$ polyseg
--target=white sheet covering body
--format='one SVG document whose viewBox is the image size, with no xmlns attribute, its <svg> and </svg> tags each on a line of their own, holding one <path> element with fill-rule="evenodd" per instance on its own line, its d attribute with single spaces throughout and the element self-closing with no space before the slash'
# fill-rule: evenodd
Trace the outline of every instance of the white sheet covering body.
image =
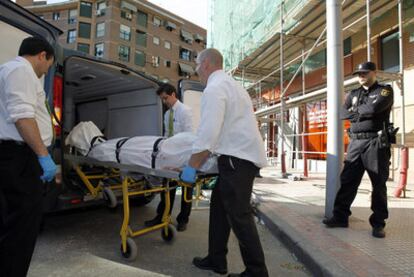
<svg viewBox="0 0 414 277">
<path fill-rule="evenodd" d="M 183 168 L 188 162 L 192 154 L 192 146 L 196 136 L 192 133 L 187 132 L 177 134 L 172 137 L 163 139 L 158 146 L 158 153 L 156 157 L 155 165 L 155 169 Z M 119 155 L 120 164 L 138 165 L 151 168 L 153 148 L 155 143 L 160 137 L 156 136 L 140 136 L 129 138 L 122 146 Z M 97 134 L 96 129 L 92 128 L 90 123 L 86 124 L 80 123 L 81 127 L 76 126 L 69 135 L 70 139 L 65 142 L 78 149 L 85 149 L 85 146 L 90 144 L 94 136 L 103 134 Z M 103 161 L 117 162 L 116 153 L 116 145 L 122 138 L 108 140 L 103 142 L 99 141 L 95 143 L 91 151 L 89 152 L 88 157 Z M 217 167 L 217 158 L 212 155 L 200 169 L 201 172 L 212 173 L 218 172 Z M 85 156 L 86 154 L 84 150 L 80 152 Z M 91 129 L 96 131 L 91 132 Z"/>
</svg>

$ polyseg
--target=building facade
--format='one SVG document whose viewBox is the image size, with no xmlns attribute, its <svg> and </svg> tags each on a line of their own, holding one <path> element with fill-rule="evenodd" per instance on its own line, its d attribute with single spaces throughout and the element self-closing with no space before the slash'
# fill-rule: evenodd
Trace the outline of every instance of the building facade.
<svg viewBox="0 0 414 277">
<path fill-rule="evenodd" d="M 332 92 L 326 92 L 327 72 L 327 53 L 324 32 L 326 25 L 326 1 L 300 0 L 266 0 L 253 3 L 247 0 L 232 0 L 226 1 L 210 0 L 210 20 L 208 30 L 209 47 L 216 47 L 224 53 L 225 67 L 236 78 L 243 82 L 252 97 L 257 113 L 281 105 L 281 88 L 284 88 L 284 101 L 290 103 L 282 117 L 279 109 L 259 119 L 269 158 L 278 162 L 282 142 L 287 159 L 285 164 L 289 167 L 301 170 L 303 159 L 306 155 L 309 163 L 308 168 L 312 171 L 324 171 L 327 146 L 327 112 L 326 95 Z M 370 1 L 370 16 L 367 21 L 367 0 L 345 1 L 343 8 L 343 55 L 345 86 L 346 92 L 358 85 L 351 74 L 358 64 L 367 60 L 367 46 L 369 41 L 371 55 L 369 59 L 377 64 L 382 81 L 389 84 L 394 88 L 394 105 L 391 116 L 395 126 L 400 127 L 397 144 L 393 146 L 391 177 L 398 176 L 401 157 L 399 152 L 402 142 L 402 125 L 405 125 L 405 146 L 410 149 L 410 160 L 414 159 L 414 122 L 409 119 L 414 113 L 414 97 L 411 92 L 414 82 L 414 1 L 410 0 L 403 1 L 401 18 L 402 28 L 402 44 L 403 52 L 400 60 L 399 39 L 400 35 L 399 26 L 398 1 L 386 0 Z M 402 91 L 404 95 L 405 123 L 402 119 Z M 295 77 L 294 74 L 303 62 L 305 67 Z M 367 26 L 370 26 L 370 39 L 367 38 Z M 281 129 L 281 118 L 284 118 L 284 130 Z M 414 174 L 412 165 L 409 169 L 409 175 Z M 400 61 L 403 62 L 403 72 L 400 72 Z M 348 139 L 346 135 L 343 140 L 347 143 Z M 314 44 L 322 34 L 318 44 Z M 350 123 L 345 123 L 345 129 Z"/>
<path fill-rule="evenodd" d="M 206 30 L 147 1 L 143 0 L 74 0 L 53 4 L 48 4 L 44 1 L 18 0 L 16 2 L 65 32 L 60 38 L 60 42 L 65 48 L 78 50 L 97 57 L 124 64 L 156 79 L 176 85 L 179 79 L 185 78 L 196 79 L 195 72 L 195 60 L 199 52 L 205 48 L 206 42 Z"/>
</svg>

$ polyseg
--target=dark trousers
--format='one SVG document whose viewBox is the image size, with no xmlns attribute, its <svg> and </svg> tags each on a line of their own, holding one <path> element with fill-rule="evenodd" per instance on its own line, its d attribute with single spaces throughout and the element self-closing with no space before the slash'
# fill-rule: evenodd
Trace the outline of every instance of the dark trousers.
<svg viewBox="0 0 414 277">
<path fill-rule="evenodd" d="M 387 193 L 386 182 L 389 176 L 390 155 L 390 147 L 380 149 L 377 139 L 373 139 L 351 140 L 348 148 L 348 152 L 340 178 L 341 182 L 341 186 L 336 197 L 334 207 L 334 217 L 342 221 L 347 221 L 351 213 L 350 207 L 355 198 L 362 178 L 366 170 L 372 183 L 372 188 L 371 209 L 373 212 L 369 219 L 370 223 L 372 227 L 385 227 L 385 221 L 388 217 L 387 200 Z"/>
<path fill-rule="evenodd" d="M 180 224 L 187 224 L 189 221 L 189 217 L 191 213 L 192 206 L 192 202 L 187 203 L 184 199 L 184 188 L 182 188 L 181 204 L 181 208 L 180 212 L 177 217 L 177 222 Z M 157 208 L 157 216 L 160 220 L 161 219 L 165 208 L 165 194 L 161 192 L 160 197 L 161 195 L 161 200 Z M 170 209 L 169 213 L 171 214 L 174 205 L 176 193 L 176 189 L 172 189 L 170 192 Z M 186 198 L 188 199 L 192 199 L 193 189 L 194 188 L 187 188 Z M 177 182 L 170 182 L 170 187 L 177 186 Z"/>
<path fill-rule="evenodd" d="M 266 268 L 264 255 L 256 226 L 253 216 L 251 204 L 251 197 L 254 179 L 259 170 L 254 164 L 248 161 L 228 156 L 220 156 L 218 161 L 219 175 L 218 181 L 212 193 L 210 208 L 209 233 L 209 247 L 208 256 L 212 263 L 218 266 L 227 266 L 226 255 L 228 251 L 227 246 L 231 228 L 238 240 L 241 253 L 248 276 L 261 277 L 267 277 L 268 273 Z"/>
<path fill-rule="evenodd" d="M 42 202 L 43 184 L 40 177 L 42 171 L 35 154 L 28 146 L 11 144 L 2 142 L 0 145 L 0 277 L 15 277 L 26 276 L 29 267 L 40 225 L 42 216 Z"/>
</svg>

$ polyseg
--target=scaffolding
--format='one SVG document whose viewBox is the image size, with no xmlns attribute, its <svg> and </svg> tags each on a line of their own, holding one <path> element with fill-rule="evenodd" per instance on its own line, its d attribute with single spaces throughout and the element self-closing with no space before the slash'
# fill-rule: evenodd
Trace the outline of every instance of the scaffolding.
<svg viewBox="0 0 414 277">
<path fill-rule="evenodd" d="M 230 0 L 226 1 L 210 0 L 210 11 L 209 46 L 217 48 L 223 53 L 225 70 L 241 81 L 251 95 L 259 122 L 263 124 L 275 123 L 279 128 L 278 151 L 280 159 L 281 176 L 286 176 L 284 142 L 289 135 L 284 134 L 285 128 L 285 111 L 294 108 L 301 108 L 308 103 L 327 99 L 327 89 L 325 85 L 317 87 L 307 88 L 305 75 L 319 66 L 318 61 L 312 57 L 320 51 L 326 49 L 327 37 L 326 33 L 327 29 L 326 14 L 328 1 L 310 0 L 268 0 L 240 1 Z M 356 33 L 366 28 L 365 46 L 367 50 L 366 60 L 371 60 L 373 55 L 371 48 L 372 35 L 371 30 L 372 23 L 397 5 L 398 9 L 398 22 L 393 28 L 399 28 L 400 62 L 400 69 L 398 73 L 378 72 L 378 79 L 383 82 L 396 82 L 400 87 L 402 99 L 401 114 L 401 143 L 399 147 L 405 147 L 405 112 L 403 80 L 403 51 L 402 34 L 404 23 L 413 22 L 409 15 L 404 22 L 404 0 L 340 0 L 341 5 L 342 33 L 344 41 Z M 344 81 L 345 92 L 359 86 L 356 78 L 351 77 Z M 302 154 L 304 162 L 304 174 L 307 175 L 306 150 L 302 146 L 302 151 L 292 150 L 295 154 Z M 301 78 L 301 88 L 290 88 L 297 78 Z M 273 92 L 267 99 L 263 99 L 263 95 L 269 91 Z M 302 138 L 308 135 L 303 133 L 295 135 Z M 410 13 L 414 13 L 414 8 L 410 8 Z"/>
</svg>

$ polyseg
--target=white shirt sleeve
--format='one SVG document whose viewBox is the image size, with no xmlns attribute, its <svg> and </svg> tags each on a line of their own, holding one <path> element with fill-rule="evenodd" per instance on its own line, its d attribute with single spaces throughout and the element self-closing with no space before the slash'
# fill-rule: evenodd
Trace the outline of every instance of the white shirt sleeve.
<svg viewBox="0 0 414 277">
<path fill-rule="evenodd" d="M 24 67 L 18 67 L 10 72 L 6 77 L 5 83 L 6 85 L 5 89 L 6 101 L 5 105 L 9 116 L 8 121 L 13 123 L 20 119 L 25 118 L 35 118 L 36 96 L 36 88 L 32 82 L 30 75 Z"/>
<path fill-rule="evenodd" d="M 182 120 L 183 120 L 182 124 L 183 132 L 193 132 L 192 115 L 192 109 L 186 106 L 183 107 Z"/>
<path fill-rule="evenodd" d="M 219 138 L 224 121 L 224 118 L 226 110 L 226 96 L 225 91 L 221 88 L 217 86 L 211 86 L 206 88 L 203 94 L 201 101 L 201 113 L 200 124 L 197 131 L 197 137 L 193 145 L 193 153 L 199 153 L 207 150 L 214 153 L 215 148 Z"/>
</svg>

